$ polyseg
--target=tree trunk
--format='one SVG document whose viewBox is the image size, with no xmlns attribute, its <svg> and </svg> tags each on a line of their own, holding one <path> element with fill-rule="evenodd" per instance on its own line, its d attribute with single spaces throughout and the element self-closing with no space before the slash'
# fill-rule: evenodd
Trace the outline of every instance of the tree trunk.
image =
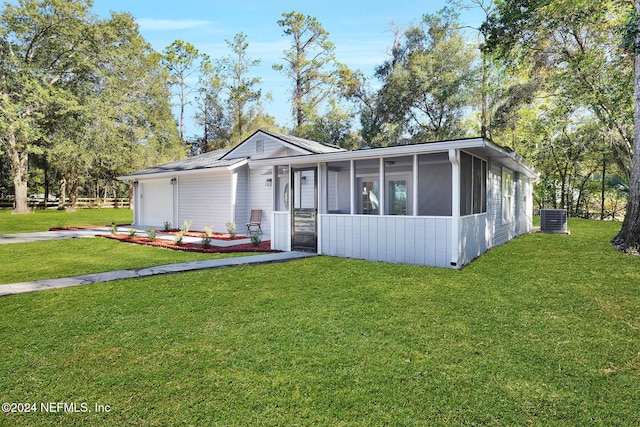
<svg viewBox="0 0 640 427">
<path fill-rule="evenodd" d="M 635 106 L 634 113 L 634 143 L 629 186 L 629 194 L 627 207 L 622 227 L 614 242 L 618 244 L 621 249 L 630 252 L 636 252 L 640 251 L 640 28 L 636 28 L 635 44 L 634 49 L 635 68 L 634 89 Z M 636 0 L 636 12 L 640 14 L 640 0 Z"/>
<path fill-rule="evenodd" d="M 605 186 L 606 164 L 606 156 L 603 156 L 602 172 L 601 181 L 601 212 L 600 219 L 604 221 L 605 215 Z"/>
<path fill-rule="evenodd" d="M 130 209 L 134 209 L 138 207 L 136 206 L 134 206 L 134 187 L 133 183 L 129 183 L 128 186 L 128 195 L 129 207 Z"/>
<path fill-rule="evenodd" d="M 61 178 L 60 185 L 60 192 L 58 205 L 58 209 L 64 209 L 66 204 L 66 179 L 64 176 Z"/>
<path fill-rule="evenodd" d="M 31 211 L 28 206 L 27 201 L 28 177 L 28 153 L 26 150 L 21 152 L 18 150 L 16 138 L 14 133 L 8 130 L 7 134 L 9 141 L 8 153 L 11 160 L 14 188 L 14 214 L 23 214 L 30 213 Z"/>
<path fill-rule="evenodd" d="M 79 178 L 76 173 L 72 173 L 70 177 L 69 184 L 69 205 L 66 210 L 69 212 L 75 212 L 77 209 L 76 205 L 77 203 L 78 192 Z"/>
</svg>

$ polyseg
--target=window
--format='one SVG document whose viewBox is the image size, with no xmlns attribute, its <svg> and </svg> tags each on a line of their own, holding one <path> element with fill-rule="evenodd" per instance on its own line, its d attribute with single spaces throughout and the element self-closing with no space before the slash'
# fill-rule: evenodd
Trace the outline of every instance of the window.
<svg viewBox="0 0 640 427">
<path fill-rule="evenodd" d="M 264 151 L 264 140 L 262 139 L 258 139 L 256 142 L 256 153 L 263 153 Z"/>
<path fill-rule="evenodd" d="M 389 180 L 389 215 L 407 215 L 407 180 Z"/>
<path fill-rule="evenodd" d="M 513 219 L 513 173 L 509 170 L 503 167 L 502 172 L 502 222 L 505 223 L 511 222 Z"/>
<path fill-rule="evenodd" d="M 474 214 L 485 213 L 487 209 L 486 183 L 487 177 L 487 162 L 481 159 L 463 152 L 460 157 L 460 215 L 470 215 Z"/>
</svg>

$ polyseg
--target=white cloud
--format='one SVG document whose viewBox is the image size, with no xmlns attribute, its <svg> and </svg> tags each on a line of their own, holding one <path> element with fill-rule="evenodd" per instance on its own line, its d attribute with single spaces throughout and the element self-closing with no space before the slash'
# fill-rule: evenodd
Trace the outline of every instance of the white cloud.
<svg viewBox="0 0 640 427">
<path fill-rule="evenodd" d="M 136 20 L 140 26 L 141 30 L 178 30 L 196 28 L 210 25 L 211 21 L 190 19 L 176 20 L 165 19 L 143 18 Z"/>
</svg>

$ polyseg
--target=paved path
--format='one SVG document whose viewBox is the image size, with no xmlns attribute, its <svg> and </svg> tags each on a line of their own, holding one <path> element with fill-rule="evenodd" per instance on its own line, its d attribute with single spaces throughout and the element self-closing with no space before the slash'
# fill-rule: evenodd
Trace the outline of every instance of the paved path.
<svg viewBox="0 0 640 427">
<path fill-rule="evenodd" d="M 259 255 L 245 256 L 180 263 L 130 270 L 121 270 L 110 272 L 91 274 L 64 278 L 40 280 L 10 284 L 0 285 L 0 296 L 4 296 L 46 290 L 63 288 L 117 280 L 152 276 L 165 274 L 228 267 L 282 262 L 316 256 L 316 253 L 294 252 L 281 252 L 279 253 L 270 253 Z"/>
<path fill-rule="evenodd" d="M 78 238 L 93 237 L 97 234 L 108 234 L 109 230 L 103 227 L 99 228 L 76 230 L 63 230 L 55 231 L 37 232 L 13 234 L 0 234 L 0 244 L 17 243 L 23 243 L 50 240 L 57 240 Z"/>
</svg>

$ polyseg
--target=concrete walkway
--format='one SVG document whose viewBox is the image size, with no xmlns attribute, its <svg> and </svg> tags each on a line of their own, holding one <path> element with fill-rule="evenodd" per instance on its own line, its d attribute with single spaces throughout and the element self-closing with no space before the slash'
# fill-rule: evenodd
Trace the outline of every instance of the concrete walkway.
<svg viewBox="0 0 640 427">
<path fill-rule="evenodd" d="M 17 294 L 85 285 L 117 280 L 152 276 L 173 273 L 238 266 L 254 265 L 259 264 L 282 262 L 316 256 L 316 253 L 294 252 L 281 252 L 279 253 L 270 253 L 259 255 L 245 256 L 180 263 L 130 270 L 122 270 L 63 278 L 39 280 L 26 282 L 0 285 L 0 296 L 5 296 Z"/>
<path fill-rule="evenodd" d="M 71 239 L 76 238 L 95 237 L 96 234 L 108 234 L 109 230 L 106 228 L 102 227 L 100 228 L 96 228 L 76 230 L 64 230 L 40 232 L 23 233 L 13 234 L 0 234 L 0 244 L 19 243 L 23 243 L 39 241 L 54 240 Z"/>
</svg>

